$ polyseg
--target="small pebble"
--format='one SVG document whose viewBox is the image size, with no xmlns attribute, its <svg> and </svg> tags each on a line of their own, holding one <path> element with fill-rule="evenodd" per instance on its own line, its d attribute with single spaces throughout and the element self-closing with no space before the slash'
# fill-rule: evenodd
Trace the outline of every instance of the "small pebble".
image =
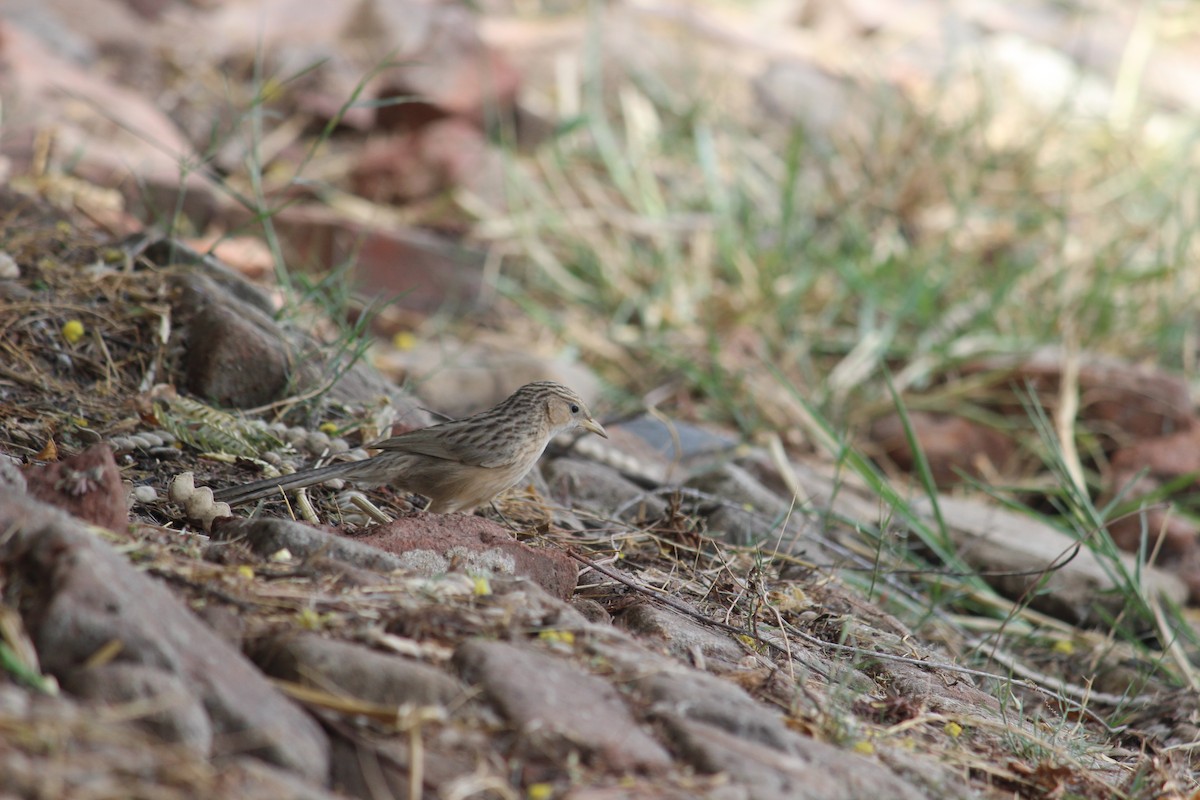
<svg viewBox="0 0 1200 800">
<path fill-rule="evenodd" d="M 0 251 L 0 279 L 12 279 L 20 277 L 20 270 L 18 265 L 11 255 L 4 251 Z"/>
<path fill-rule="evenodd" d="M 152 486 L 146 485 L 142 485 L 132 488 L 132 494 L 135 501 L 142 504 L 150 504 L 158 501 L 158 495 L 156 489 Z"/>
</svg>

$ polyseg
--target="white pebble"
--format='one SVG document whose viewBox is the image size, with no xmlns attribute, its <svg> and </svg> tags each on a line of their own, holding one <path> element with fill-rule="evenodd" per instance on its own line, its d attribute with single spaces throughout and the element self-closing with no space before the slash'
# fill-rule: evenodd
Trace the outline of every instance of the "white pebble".
<svg viewBox="0 0 1200 800">
<path fill-rule="evenodd" d="M 156 489 L 152 486 L 146 485 L 142 485 L 132 488 L 132 494 L 135 501 L 142 504 L 150 504 L 158 501 L 158 495 Z"/>
</svg>

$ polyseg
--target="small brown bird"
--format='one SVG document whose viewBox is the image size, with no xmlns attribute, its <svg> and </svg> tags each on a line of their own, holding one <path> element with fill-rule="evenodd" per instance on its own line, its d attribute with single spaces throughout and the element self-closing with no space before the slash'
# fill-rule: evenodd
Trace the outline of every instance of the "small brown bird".
<svg viewBox="0 0 1200 800">
<path fill-rule="evenodd" d="M 539 459 L 553 436 L 580 427 L 607 439 L 605 429 L 593 419 L 583 401 L 570 389 L 553 381 L 527 383 L 495 407 L 473 416 L 407 432 L 372 445 L 382 451 L 368 460 L 341 462 L 229 488 L 214 493 L 214 500 L 236 505 L 340 477 L 368 485 L 393 484 L 396 488 L 429 497 L 428 512 L 443 513 L 472 510 L 517 484 Z"/>
</svg>

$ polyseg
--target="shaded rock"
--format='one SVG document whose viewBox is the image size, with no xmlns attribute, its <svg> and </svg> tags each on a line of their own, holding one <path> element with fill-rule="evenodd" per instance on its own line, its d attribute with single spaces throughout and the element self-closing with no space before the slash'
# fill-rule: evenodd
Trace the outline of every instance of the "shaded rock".
<svg viewBox="0 0 1200 800">
<path fill-rule="evenodd" d="M 0 453 L 0 492 L 20 494 L 26 494 L 28 490 L 27 482 L 20 466 L 20 461 L 14 457 L 4 453 Z"/>
<path fill-rule="evenodd" d="M 737 546 L 752 546 L 759 545 L 773 549 L 778 541 L 782 550 L 782 543 L 785 538 L 791 540 L 795 538 L 781 533 L 780 526 L 773 524 L 770 518 L 761 513 L 734 506 L 718 505 L 705 515 L 706 525 L 705 531 L 708 535 Z"/>
<path fill-rule="evenodd" d="M 294 358 L 275 323 L 267 314 L 224 291 L 213 281 L 195 272 L 187 271 L 178 275 L 175 280 L 178 296 L 173 305 L 182 324 L 180 337 L 184 347 L 183 365 L 188 391 L 225 407 L 240 408 L 261 406 L 280 397 L 290 386 Z"/>
<path fill-rule="evenodd" d="M 560 762 L 576 750 L 598 768 L 617 773 L 632 771 L 657 772 L 668 768 L 672 760 L 662 746 L 640 728 L 616 690 L 608 682 L 583 672 L 575 664 L 526 648 L 505 643 L 474 640 L 461 645 L 454 658 L 465 679 L 479 685 L 484 694 L 515 727 L 526 750 Z"/>
<path fill-rule="evenodd" d="M 875 669 L 894 696 L 907 698 L 936 713 L 942 713 L 956 717 L 983 717 L 1000 722 L 1002 709 L 997 700 L 971 684 L 969 676 L 954 675 L 952 681 L 944 672 L 905 662 L 883 659 Z"/>
<path fill-rule="evenodd" d="M 373 62 L 396 64 L 379 74 L 378 90 L 380 97 L 413 96 L 443 113 L 463 117 L 480 125 L 513 108 L 520 82 L 519 75 L 505 56 L 489 47 L 480 36 L 474 15 L 468 7 L 406 2 L 374 5 L 373 10 L 377 16 L 371 20 L 377 57 Z M 429 118 L 417 102 L 382 106 L 377 111 L 377 125 L 382 128 L 403 128 Z M 357 33 L 366 33 L 360 24 Z"/>
<path fill-rule="evenodd" d="M 723 432 L 689 422 L 674 420 L 668 421 L 656 416 L 645 414 L 612 427 L 634 435 L 669 462 L 679 464 L 685 469 L 692 469 L 714 461 L 731 453 L 739 443 L 738 439 Z"/>
<path fill-rule="evenodd" d="M 458 514 L 445 515 L 421 514 L 376 527 L 354 541 L 371 546 L 396 556 L 404 568 L 429 576 L 442 574 L 457 566 L 468 571 L 497 575 L 516 575 L 529 578 L 555 596 L 566 599 L 574 592 L 577 574 L 575 562 L 562 552 L 548 548 L 535 548 L 514 539 L 509 531 L 497 523 L 483 518 Z"/>
<path fill-rule="evenodd" d="M 616 517 L 620 511 L 620 518 L 631 521 L 661 519 L 667 512 L 667 503 L 624 477 L 615 469 L 595 462 L 569 458 L 560 458 L 548 462 L 542 470 L 553 498 L 560 504 L 589 511 L 601 517 Z"/>
<path fill-rule="evenodd" d="M 24 473 L 27 491 L 30 496 L 61 509 L 80 519 L 114 531 L 122 531 L 128 526 L 128 512 L 125 499 L 127 494 L 109 444 L 99 443 L 78 454 L 50 464 L 28 466 Z"/>
<path fill-rule="evenodd" d="M 299 777 L 255 759 L 238 757 L 223 759 L 219 767 L 189 748 L 160 742 L 150 732 L 117 716 L 98 720 L 94 710 L 65 696 L 31 695 L 10 684 L 0 686 L 0 726 L 6 731 L 29 731 L 35 735 L 6 735 L 0 750 L 0 773 L 5 797 L 232 797 L 259 800 L 290 798 L 297 800 L 330 800 L 333 795 Z"/>
<path fill-rule="evenodd" d="M 203 703 L 213 729 L 215 748 L 232 747 L 323 782 L 328 772 L 328 747 L 324 735 L 312 719 L 284 699 L 244 657 L 205 627 L 163 586 L 140 572 L 64 514 L 28 499 L 0 494 L 0 526 L 13 532 L 0 549 L 0 557 L 8 568 L 21 575 L 22 606 L 28 627 L 45 671 L 64 677 L 86 663 L 98 650 L 113 641 L 122 643 L 117 662 L 155 667 L 174 675 Z"/>
<path fill-rule="evenodd" d="M 656 488 L 676 483 L 688 474 L 688 468 L 684 462 L 668 458 L 666 454 L 652 445 L 634 431 L 627 428 L 624 422 L 605 426 L 609 436 L 606 450 L 609 454 L 604 463 L 616 469 L 623 475 L 646 487 Z M 616 460 L 610 455 L 614 450 L 624 457 Z"/>
<path fill-rule="evenodd" d="M 1200 424 L 1168 436 L 1144 438 L 1118 450 L 1112 456 L 1110 473 L 1106 480 L 1108 497 L 1121 492 L 1127 500 L 1133 500 L 1159 491 L 1162 486 L 1200 473 Z M 1130 551 L 1136 551 L 1145 544 L 1147 551 L 1160 548 L 1163 555 L 1172 559 L 1185 559 L 1195 553 L 1198 545 L 1198 528 L 1194 522 L 1156 503 L 1137 514 L 1123 515 L 1109 523 L 1109 530 L 1118 546 Z M 1198 482 L 1193 480 L 1180 487 L 1179 494 L 1186 495 L 1195 491 Z"/>
<path fill-rule="evenodd" d="M 738 686 L 700 671 L 673 670 L 660 672 L 636 679 L 632 684 L 634 690 L 652 704 L 652 713 L 669 714 L 713 725 L 741 739 L 758 743 L 787 753 L 796 734 L 786 728 L 778 712 L 756 701 Z"/>
<path fill-rule="evenodd" d="M 279 800 L 284 797 L 290 800 L 333 800 L 342 796 L 327 791 L 320 786 L 303 781 L 294 774 L 257 760 L 246 758 L 238 758 L 214 773 L 211 791 L 206 796 L 213 797 L 235 797 L 241 800 Z"/>
<path fill-rule="evenodd" d="M 84 667 L 66 672 L 60 678 L 63 688 L 80 697 L 110 705 L 141 702 L 147 710 L 146 714 L 137 718 L 136 722 L 166 742 L 178 742 L 201 757 L 209 757 L 213 743 L 212 726 L 203 706 L 180 676 L 152 666 L 125 662 L 114 662 L 96 667 Z"/>
<path fill-rule="evenodd" d="M 339 792 L 368 800 L 385 797 L 406 798 L 413 796 L 410 790 L 414 764 L 412 749 L 406 737 L 391 740 L 370 736 L 357 737 L 349 726 L 343 726 L 331 736 L 333 748 L 333 768 L 331 783 Z M 495 774 L 495 767 L 488 768 L 491 744 L 485 733 L 466 730 L 457 726 L 446 728 L 428 723 L 421 725 L 421 748 L 416 754 L 423 779 L 424 797 L 458 797 L 478 794 L 460 786 L 477 786 L 482 775 L 492 772 L 491 780 L 502 786 L 507 779 Z"/>
<path fill-rule="evenodd" d="M 692 787 L 683 788 L 663 785 L 650 779 L 640 783 L 635 779 L 623 778 L 620 786 L 600 786 L 596 787 L 582 786 L 571 789 L 570 793 L 566 796 L 567 800 L 694 800 L 701 796 L 715 800 L 732 795 L 728 792 L 722 793 L 714 792 L 701 795 Z"/>
<path fill-rule="evenodd" d="M 610 624 L 612 621 L 611 615 L 601 604 L 594 600 L 576 597 L 571 602 L 571 607 L 583 616 L 589 623 L 604 624 Z"/>
<path fill-rule="evenodd" d="M 1156 505 L 1131 514 L 1122 515 L 1108 524 L 1107 529 L 1117 546 L 1129 552 L 1137 552 L 1144 546 L 1146 552 L 1160 552 L 1160 561 L 1175 568 L 1179 561 L 1188 562 L 1194 558 L 1200 541 L 1200 527 L 1178 514 L 1175 508 Z M 1193 601 L 1200 601 L 1200 594 L 1193 594 Z M 1132 500 L 1136 494 L 1126 496 Z"/>
<path fill-rule="evenodd" d="M 13 142 L 42 130 L 54 129 L 54 152 L 72 160 L 70 172 L 99 186 L 119 187 L 129 192 L 125 199 L 135 201 L 144 182 L 174 186 L 178 197 L 181 183 L 190 191 L 204 192 L 204 183 L 198 174 L 181 171 L 179 161 L 193 157 L 193 148 L 172 121 L 156 104 L 135 91 L 105 79 L 98 71 L 73 63 L 28 31 L 6 21 L 0 24 L 0 92 L 5 96 L 5 125 L 4 152 L 20 164 L 19 174 L 29 174 L 31 152 L 13 152 Z M 105 201 L 98 211 L 120 211 Z M 59 165 L 51 161 L 50 168 L 59 169 Z"/>
<path fill-rule="evenodd" d="M 347 354 L 324 355 L 319 341 L 304 334 L 283 329 L 263 307 L 263 294 L 227 267 L 212 259 L 192 253 L 194 265 L 171 276 L 174 290 L 173 309 L 179 321 L 178 340 L 183 346 L 182 363 L 189 391 L 225 407 L 244 408 L 262 405 L 289 393 L 326 385 L 331 374 L 338 377 L 328 388 L 329 399 L 363 407 L 374 405 L 386 397 L 407 421 L 419 427 L 432 422 L 430 414 L 419 409 L 404 391 L 388 383 L 367 362 L 346 363 Z M 185 253 L 184 246 L 160 241 L 147 246 L 145 253 L 162 257 L 179 249 Z"/>
<path fill-rule="evenodd" d="M 390 580 L 386 575 L 374 570 L 362 569 L 344 561 L 319 555 L 315 555 L 306 559 L 302 568 L 309 574 L 322 576 L 325 580 L 336 579 L 337 583 L 346 587 L 368 587 L 388 584 Z"/>
<path fill-rule="evenodd" d="M 205 604 L 200 608 L 196 610 L 197 617 L 207 626 L 235 649 L 242 650 L 244 638 L 246 634 L 246 619 L 234 610 L 223 605 L 215 604 Z"/>
<path fill-rule="evenodd" d="M 777 517 L 781 522 L 788 509 L 788 503 L 761 483 L 747 470 L 734 464 L 723 464 L 718 467 L 696 475 L 688 481 L 686 485 L 721 498 L 731 503 L 748 507 L 756 510 L 769 517 Z"/>
<path fill-rule="evenodd" d="M 218 7 L 205 26 L 205 46 L 214 61 L 230 59 L 249 64 L 266 53 L 292 62 L 291 72 L 337 54 L 334 62 L 349 61 L 353 68 L 332 75 L 341 82 L 324 88 L 336 104 L 344 104 L 361 81 L 363 98 L 408 96 L 419 100 L 373 107 L 376 129 L 407 129 L 446 115 L 460 116 L 482 124 L 496 110 L 511 107 L 520 79 L 508 60 L 484 43 L 477 30 L 476 17 L 469 8 L 411 1 L 363 4 L 314 4 L 298 0 L 270 0 L 255 5 L 227 4 Z M 327 69 L 321 76 L 328 81 Z"/>
<path fill-rule="evenodd" d="M 661 642 L 674 657 L 686 663 L 693 663 L 700 659 L 729 670 L 747 655 L 746 649 L 725 632 L 708 628 L 674 611 L 649 602 L 638 602 L 627 609 L 614 620 L 617 625 L 635 634 L 652 637 Z"/>
<path fill-rule="evenodd" d="M 162 236 L 152 231 L 141 231 L 122 241 L 122 249 L 132 258 L 142 257 L 161 267 L 189 265 L 197 268 L 193 271 L 218 285 L 223 293 L 231 295 L 239 301 L 255 308 L 272 320 L 277 305 L 266 290 L 246 280 L 240 272 L 232 268 L 214 255 L 200 252 L 178 239 Z M 217 298 L 216 293 L 199 286 L 195 290 Z"/>
<path fill-rule="evenodd" d="M 692 477 L 687 485 L 725 501 L 706 510 L 710 532 L 723 534 L 725 539 L 736 544 L 746 545 L 761 544 L 775 546 L 790 552 L 801 550 L 820 537 L 816 525 L 804 510 L 793 505 L 769 489 L 745 468 L 730 462 Z"/>
<path fill-rule="evenodd" d="M 363 646 L 309 634 L 280 635 L 254 644 L 250 657 L 269 675 L 384 706 L 398 707 L 406 704 L 448 706 L 463 696 L 465 689 L 458 681 L 437 668 L 396 655 L 386 654 Z"/>
<path fill-rule="evenodd" d="M 672 747 L 699 771 L 710 773 L 725 773 L 741 792 L 729 796 L 752 798 L 756 800 L 841 800 L 859 800 L 872 797 L 919 800 L 927 796 L 873 760 L 825 743 L 799 736 L 792 737 L 792 750 L 786 753 L 734 735 L 718 727 L 671 714 L 661 714 L 661 718 L 669 734 Z"/>
</svg>

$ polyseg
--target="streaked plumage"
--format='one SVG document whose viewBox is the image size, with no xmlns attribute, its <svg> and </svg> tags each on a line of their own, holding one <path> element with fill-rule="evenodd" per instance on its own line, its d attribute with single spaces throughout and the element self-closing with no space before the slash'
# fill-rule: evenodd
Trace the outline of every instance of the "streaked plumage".
<svg viewBox="0 0 1200 800">
<path fill-rule="evenodd" d="M 339 462 L 277 478 L 265 479 L 215 492 L 213 499 L 235 505 L 338 478 L 370 485 L 388 483 L 400 489 L 430 498 L 429 511 L 439 513 L 466 511 L 486 503 L 513 486 L 533 467 L 554 435 L 579 427 L 607 438 L 604 428 L 592 418 L 583 401 L 572 390 L 555 382 L 543 381 L 524 385 L 497 406 L 473 416 L 404 433 L 372 445 L 382 451 L 370 459 L 354 462 Z"/>
</svg>

